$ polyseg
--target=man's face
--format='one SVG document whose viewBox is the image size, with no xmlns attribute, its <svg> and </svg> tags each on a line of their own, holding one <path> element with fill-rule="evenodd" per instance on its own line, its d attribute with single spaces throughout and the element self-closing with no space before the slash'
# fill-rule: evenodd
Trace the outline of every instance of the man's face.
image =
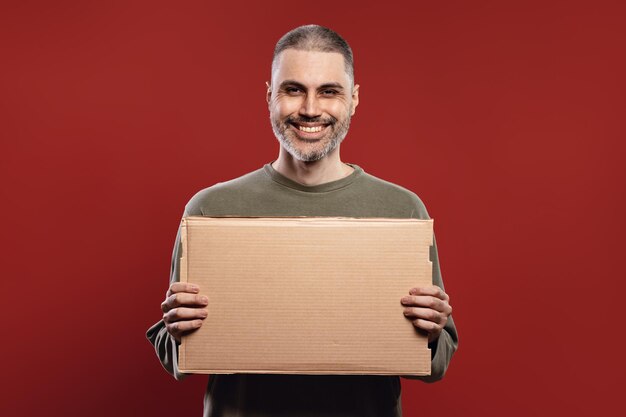
<svg viewBox="0 0 626 417">
<path fill-rule="evenodd" d="M 275 135 L 283 147 L 296 159 L 302 161 L 315 161 L 324 157 L 338 146 L 347 134 L 351 118 L 358 103 L 358 84 L 352 88 L 350 79 L 345 71 L 344 57 L 340 54 L 331 52 L 304 51 L 286 48 L 279 56 L 267 94 L 271 123 Z"/>
</svg>

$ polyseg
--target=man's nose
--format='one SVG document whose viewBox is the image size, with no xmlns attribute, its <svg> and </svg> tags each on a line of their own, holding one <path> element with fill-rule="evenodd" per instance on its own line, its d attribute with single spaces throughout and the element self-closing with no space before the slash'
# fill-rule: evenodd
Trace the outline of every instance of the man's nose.
<svg viewBox="0 0 626 417">
<path fill-rule="evenodd" d="M 315 94 L 307 94 L 306 98 L 304 99 L 300 108 L 299 114 L 303 116 L 312 117 L 316 117 L 321 115 L 320 103 L 318 99 Z"/>
</svg>

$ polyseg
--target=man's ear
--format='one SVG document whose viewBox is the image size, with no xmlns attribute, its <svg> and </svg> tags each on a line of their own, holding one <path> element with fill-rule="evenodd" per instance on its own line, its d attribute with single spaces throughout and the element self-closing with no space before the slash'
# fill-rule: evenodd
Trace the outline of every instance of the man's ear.
<svg viewBox="0 0 626 417">
<path fill-rule="evenodd" d="M 271 85 L 266 81 L 265 83 L 267 88 L 266 95 L 266 100 L 268 104 L 269 104 L 271 97 Z"/>
<path fill-rule="evenodd" d="M 355 84 L 352 91 L 352 103 L 351 116 L 355 115 L 355 110 L 359 103 L 359 87 L 361 87 L 357 84 Z"/>
</svg>

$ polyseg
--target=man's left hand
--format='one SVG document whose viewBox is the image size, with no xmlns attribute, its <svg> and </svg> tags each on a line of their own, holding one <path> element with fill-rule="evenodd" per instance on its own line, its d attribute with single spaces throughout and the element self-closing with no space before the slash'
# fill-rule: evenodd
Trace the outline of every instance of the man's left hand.
<svg viewBox="0 0 626 417">
<path fill-rule="evenodd" d="M 411 320 L 415 328 L 425 331 L 428 335 L 428 342 L 431 343 L 437 340 L 447 322 L 448 318 L 452 312 L 452 308 L 449 303 L 449 296 L 438 286 L 412 288 L 409 292 L 410 296 L 404 296 L 401 300 L 402 305 L 405 307 L 404 312 L 405 317 Z"/>
</svg>

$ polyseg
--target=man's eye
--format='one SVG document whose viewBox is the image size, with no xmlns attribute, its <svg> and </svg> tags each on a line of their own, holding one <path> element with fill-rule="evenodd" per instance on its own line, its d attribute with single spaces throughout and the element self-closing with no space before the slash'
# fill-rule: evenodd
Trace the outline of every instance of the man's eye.
<svg viewBox="0 0 626 417">
<path fill-rule="evenodd" d="M 328 96 L 333 96 L 337 94 L 338 92 L 335 90 L 323 90 L 322 93 L 323 95 Z"/>
<path fill-rule="evenodd" d="M 295 87 L 288 87 L 284 90 L 289 94 L 295 94 L 300 92 L 300 89 Z"/>
</svg>

